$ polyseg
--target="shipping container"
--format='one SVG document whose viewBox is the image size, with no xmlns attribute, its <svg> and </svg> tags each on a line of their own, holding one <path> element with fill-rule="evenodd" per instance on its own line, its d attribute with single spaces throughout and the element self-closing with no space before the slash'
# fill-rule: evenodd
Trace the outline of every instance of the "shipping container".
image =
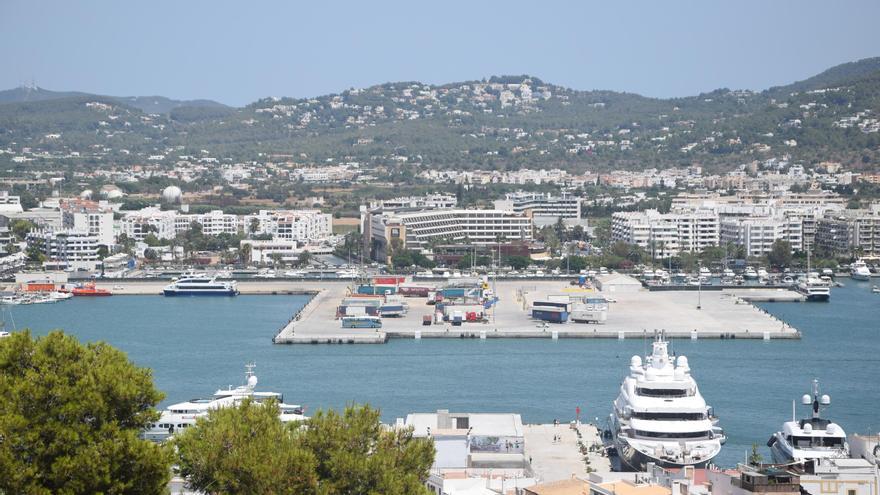
<svg viewBox="0 0 880 495">
<path fill-rule="evenodd" d="M 397 291 L 397 287 L 393 285 L 372 285 L 364 284 L 358 286 L 356 291 L 358 294 L 375 295 L 395 294 Z"/>
<path fill-rule="evenodd" d="M 386 277 L 375 277 L 373 280 L 373 285 L 382 285 L 395 286 L 405 282 L 405 277 L 397 276 L 388 276 Z"/>
<path fill-rule="evenodd" d="M 534 301 L 533 304 L 534 307 L 549 308 L 556 308 L 561 309 L 567 311 L 570 309 L 570 303 L 566 302 L 546 301 Z"/>
<path fill-rule="evenodd" d="M 408 297 L 428 297 L 431 290 L 429 287 L 415 286 L 400 286 L 398 292 L 402 295 Z"/>
<path fill-rule="evenodd" d="M 532 318 L 542 321 L 556 323 L 563 323 L 568 320 L 569 314 L 565 309 L 547 306 L 543 307 L 533 307 L 532 312 Z"/>
</svg>

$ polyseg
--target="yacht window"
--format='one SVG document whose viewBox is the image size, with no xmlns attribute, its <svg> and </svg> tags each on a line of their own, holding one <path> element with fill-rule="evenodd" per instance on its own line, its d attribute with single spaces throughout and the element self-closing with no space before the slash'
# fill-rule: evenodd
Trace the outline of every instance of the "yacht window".
<svg viewBox="0 0 880 495">
<path fill-rule="evenodd" d="M 655 432 L 636 430 L 634 432 L 636 436 L 655 438 L 668 438 L 672 439 L 693 438 L 706 438 L 711 436 L 711 432 L 706 431 L 688 432 L 678 432 L 674 433 L 662 432 Z"/>
<path fill-rule="evenodd" d="M 640 387 L 636 389 L 636 393 L 641 396 L 650 397 L 672 398 L 679 397 L 686 397 L 691 395 L 689 389 L 655 389 Z"/>
<path fill-rule="evenodd" d="M 632 417 L 637 419 L 652 420 L 701 420 L 706 419 L 706 415 L 703 413 L 672 413 L 650 412 L 633 412 Z"/>
</svg>

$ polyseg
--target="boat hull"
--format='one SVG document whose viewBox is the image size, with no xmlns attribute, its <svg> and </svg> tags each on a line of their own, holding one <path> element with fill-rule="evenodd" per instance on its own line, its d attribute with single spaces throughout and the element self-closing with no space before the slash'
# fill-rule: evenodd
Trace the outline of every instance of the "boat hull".
<svg viewBox="0 0 880 495">
<path fill-rule="evenodd" d="M 201 296 L 220 296 L 229 297 L 238 295 L 238 291 L 233 289 L 220 291 L 203 291 L 177 290 L 163 289 L 163 295 L 170 297 L 178 297 Z"/>
<path fill-rule="evenodd" d="M 807 301 L 812 302 L 826 302 L 830 300 L 830 294 L 805 294 Z"/>
<path fill-rule="evenodd" d="M 621 466 L 622 470 L 630 471 L 643 472 L 647 471 L 647 463 L 653 463 L 656 465 L 667 469 L 691 466 L 695 468 L 701 468 L 706 467 L 712 458 L 704 459 L 696 463 L 679 463 L 660 458 L 651 457 L 630 446 L 628 443 L 616 439 L 614 443 Z"/>
</svg>

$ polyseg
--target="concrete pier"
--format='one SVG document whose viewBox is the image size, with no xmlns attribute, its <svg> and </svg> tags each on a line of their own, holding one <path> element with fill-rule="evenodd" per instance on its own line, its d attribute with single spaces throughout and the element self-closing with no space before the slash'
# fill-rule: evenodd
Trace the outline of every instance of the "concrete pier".
<svg viewBox="0 0 880 495">
<path fill-rule="evenodd" d="M 607 321 L 603 323 L 572 323 L 555 324 L 531 320 L 528 311 L 533 301 L 546 299 L 549 295 L 570 293 L 573 289 L 564 281 L 522 280 L 506 280 L 495 283 L 496 292 L 500 300 L 489 312 L 488 321 L 453 326 L 449 323 L 422 325 L 422 317 L 433 313 L 434 308 L 426 304 L 426 298 L 408 298 L 409 312 L 401 318 L 383 318 L 382 329 L 342 329 L 340 320 L 335 318 L 336 308 L 346 293 L 347 285 L 341 283 L 321 284 L 320 292 L 311 303 L 279 330 L 273 341 L 280 344 L 307 343 L 384 343 L 390 338 L 469 338 L 478 340 L 488 338 L 641 338 L 662 329 L 669 338 L 705 339 L 798 339 L 801 335 L 796 329 L 753 305 L 749 301 L 800 301 L 803 297 L 792 291 L 780 289 L 752 288 L 701 292 L 651 292 L 643 289 L 628 291 L 601 293 L 615 301 L 610 304 Z"/>
</svg>

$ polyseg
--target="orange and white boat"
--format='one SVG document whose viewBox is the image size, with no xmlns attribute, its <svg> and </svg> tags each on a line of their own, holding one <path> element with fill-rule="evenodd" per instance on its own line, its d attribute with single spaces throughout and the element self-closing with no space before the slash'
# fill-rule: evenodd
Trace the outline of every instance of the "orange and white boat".
<svg viewBox="0 0 880 495">
<path fill-rule="evenodd" d="M 84 286 L 75 288 L 71 291 L 74 296 L 86 296 L 95 297 L 106 296 L 110 296 L 113 294 L 109 290 L 97 288 L 95 282 L 91 282 L 84 285 Z"/>
</svg>

